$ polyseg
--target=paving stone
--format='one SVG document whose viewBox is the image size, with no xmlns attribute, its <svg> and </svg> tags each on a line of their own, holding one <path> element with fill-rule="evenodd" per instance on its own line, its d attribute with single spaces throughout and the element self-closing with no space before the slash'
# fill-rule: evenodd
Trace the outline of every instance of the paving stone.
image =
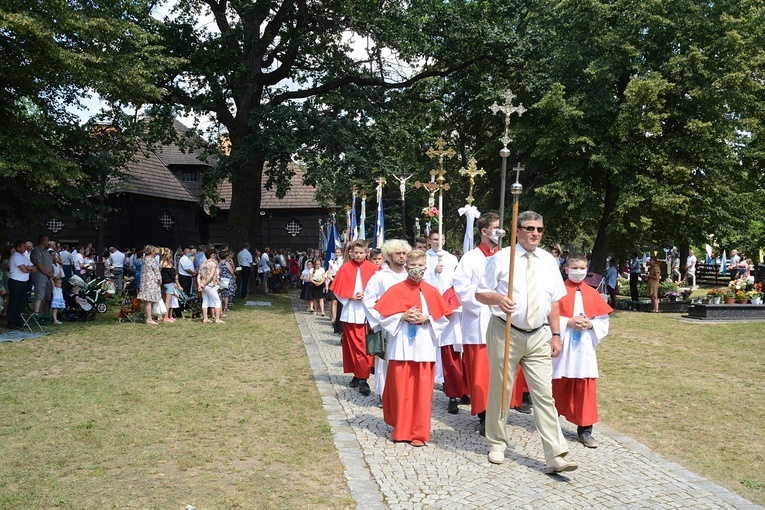
<svg viewBox="0 0 765 510">
<path fill-rule="evenodd" d="M 315 379 L 351 493 L 359 510 L 457 508 L 463 509 L 494 508 L 532 509 L 541 508 L 572 509 L 712 509 L 765 510 L 675 463 L 670 462 L 635 440 L 600 424 L 595 426 L 595 434 L 600 442 L 599 449 L 587 449 L 577 442 L 576 427 L 562 419 L 562 428 L 571 450 L 569 457 L 580 465 L 578 470 L 559 477 L 543 474 L 544 457 L 540 438 L 534 427 L 533 416 L 508 412 L 508 432 L 510 439 L 504 465 L 493 465 L 488 462 L 485 439 L 477 434 L 478 421 L 464 405 L 456 416 L 446 413 L 447 399 L 437 384 L 433 399 L 431 441 L 424 449 L 390 441 L 390 427 L 384 423 L 377 395 L 365 397 L 347 386 L 352 376 L 342 373 L 342 356 L 339 339 L 329 322 L 296 311 L 296 317 Z M 298 311 L 298 298 L 292 295 L 293 307 Z M 375 387 L 372 375 L 370 386 Z"/>
</svg>

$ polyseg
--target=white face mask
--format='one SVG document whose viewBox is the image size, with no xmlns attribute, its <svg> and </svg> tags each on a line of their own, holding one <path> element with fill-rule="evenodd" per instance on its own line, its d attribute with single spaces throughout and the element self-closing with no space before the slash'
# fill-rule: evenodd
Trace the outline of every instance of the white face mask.
<svg viewBox="0 0 765 510">
<path fill-rule="evenodd" d="M 500 237 L 505 235 L 505 231 L 501 229 L 493 229 L 490 234 L 489 237 L 492 242 L 499 245 L 499 241 Z"/>
<path fill-rule="evenodd" d="M 575 283 L 580 283 L 586 278 L 587 274 L 587 269 L 568 269 L 568 279 Z"/>
</svg>

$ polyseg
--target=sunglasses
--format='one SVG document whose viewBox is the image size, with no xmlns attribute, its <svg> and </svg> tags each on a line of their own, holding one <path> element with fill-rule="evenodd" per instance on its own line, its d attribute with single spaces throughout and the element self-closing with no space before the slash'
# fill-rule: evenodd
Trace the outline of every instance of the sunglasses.
<svg viewBox="0 0 765 510">
<path fill-rule="evenodd" d="M 519 228 L 526 231 L 527 232 L 532 233 L 536 230 L 538 233 L 542 234 L 544 231 L 544 227 L 524 226 L 519 227 Z"/>
</svg>

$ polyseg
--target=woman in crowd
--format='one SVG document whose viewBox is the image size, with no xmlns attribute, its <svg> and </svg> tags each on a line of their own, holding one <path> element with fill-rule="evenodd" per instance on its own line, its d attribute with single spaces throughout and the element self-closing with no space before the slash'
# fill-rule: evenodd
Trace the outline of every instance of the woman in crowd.
<svg viewBox="0 0 765 510">
<path fill-rule="evenodd" d="M 161 276 L 160 269 L 156 263 L 155 256 L 158 252 L 158 249 L 151 245 L 147 245 L 143 251 L 144 255 L 141 266 L 140 285 L 140 289 L 138 293 L 138 299 L 144 302 L 146 318 L 146 324 L 159 324 L 152 317 L 152 306 L 161 300 Z"/>
<path fill-rule="evenodd" d="M 208 309 L 212 308 L 212 318 L 216 323 L 221 324 L 225 322 L 221 320 L 221 301 L 218 293 L 219 285 L 217 254 L 214 248 L 208 248 L 205 252 L 207 259 L 200 267 L 197 277 L 198 287 L 202 294 L 202 300 L 203 323 L 211 323 L 208 319 Z"/>
<path fill-rule="evenodd" d="M 316 258 L 313 265 L 313 270 L 311 274 L 310 281 L 312 286 L 311 291 L 311 295 L 313 302 L 313 315 L 316 315 L 318 310 L 320 309 L 322 318 L 325 316 L 324 302 L 325 302 L 326 273 L 322 265 L 322 261 L 320 259 Z"/>
<path fill-rule="evenodd" d="M 180 288 L 177 271 L 173 264 L 173 254 L 168 247 L 162 250 L 160 266 L 160 271 L 164 296 L 164 300 L 166 312 L 163 320 L 167 322 L 175 322 L 173 315 L 173 300 Z"/>
<path fill-rule="evenodd" d="M 228 311 L 231 303 L 231 299 L 234 295 L 235 291 L 235 280 L 236 282 L 235 271 L 231 259 L 231 253 L 227 250 L 222 250 L 220 254 L 219 273 L 220 271 L 220 295 L 222 302 L 222 311 Z"/>
</svg>

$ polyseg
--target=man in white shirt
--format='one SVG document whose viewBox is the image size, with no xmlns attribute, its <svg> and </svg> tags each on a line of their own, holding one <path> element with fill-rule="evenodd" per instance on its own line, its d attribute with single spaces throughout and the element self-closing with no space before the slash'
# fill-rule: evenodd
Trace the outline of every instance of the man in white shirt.
<svg viewBox="0 0 765 510">
<path fill-rule="evenodd" d="M 697 288 L 696 283 L 696 265 L 697 261 L 694 250 L 690 248 L 689 255 L 686 262 L 686 275 L 685 277 L 686 281 L 691 280 L 692 290 L 694 290 Z"/>
<path fill-rule="evenodd" d="M 9 329 L 21 329 L 24 324 L 21 314 L 26 303 L 27 291 L 27 287 L 29 280 L 29 274 L 38 271 L 26 254 L 26 244 L 21 240 L 14 242 L 13 250 L 10 257 L 9 266 L 8 292 L 9 296 L 7 315 L 7 325 Z"/>
<path fill-rule="evenodd" d="M 246 242 L 243 246 L 243 249 L 239 252 L 237 257 L 240 268 L 240 276 L 241 280 L 240 289 L 240 296 L 245 300 L 248 296 L 249 285 L 251 274 L 251 269 L 253 265 L 253 258 L 250 250 L 250 243 Z"/>
<path fill-rule="evenodd" d="M 259 263 L 259 271 L 262 275 L 262 290 L 263 294 L 268 293 L 268 281 L 270 277 L 271 273 L 270 248 L 271 247 L 265 247 L 263 252 L 261 255 Z"/>
<path fill-rule="evenodd" d="M 190 296 L 192 292 L 192 286 L 193 278 L 196 276 L 197 272 L 194 267 L 194 262 L 191 256 L 191 249 L 186 247 L 183 251 L 183 256 L 179 259 L 178 274 L 179 282 L 185 294 Z"/>
<path fill-rule="evenodd" d="M 111 270 L 115 283 L 116 292 L 121 292 L 123 288 L 124 270 L 126 256 L 118 247 L 114 246 L 109 248 L 110 254 L 107 260 Z"/>
<path fill-rule="evenodd" d="M 72 255 L 67 244 L 61 245 L 61 250 L 59 253 L 64 274 L 64 279 L 68 280 L 68 279 L 72 274 Z"/>
<path fill-rule="evenodd" d="M 75 249 L 75 251 L 73 254 L 73 270 L 75 275 L 82 277 L 84 274 L 84 253 L 85 249 L 82 245 L 78 245 Z"/>
<path fill-rule="evenodd" d="M 525 211 L 518 216 L 516 252 L 512 267 L 514 271 L 512 297 L 508 297 L 511 247 L 505 248 L 489 260 L 483 280 L 476 291 L 476 300 L 491 306 L 492 314 L 486 334 L 490 369 L 490 379 L 486 421 L 486 439 L 489 450 L 488 461 L 495 464 L 503 464 L 509 439 L 504 413 L 508 402 L 502 402 L 503 381 L 507 395 L 511 393 L 518 365 L 522 365 L 534 405 L 534 420 L 541 437 L 546 461 L 545 473 L 551 474 L 575 470 L 578 465 L 565 459 L 569 449 L 562 433 L 552 394 L 552 357 L 557 357 L 562 350 L 558 301 L 567 294 L 556 260 L 546 251 L 539 247 L 544 229 L 542 216 L 532 211 Z M 507 320 L 511 321 L 512 338 L 508 370 L 504 375 L 504 355 L 506 338 Z"/>
</svg>

